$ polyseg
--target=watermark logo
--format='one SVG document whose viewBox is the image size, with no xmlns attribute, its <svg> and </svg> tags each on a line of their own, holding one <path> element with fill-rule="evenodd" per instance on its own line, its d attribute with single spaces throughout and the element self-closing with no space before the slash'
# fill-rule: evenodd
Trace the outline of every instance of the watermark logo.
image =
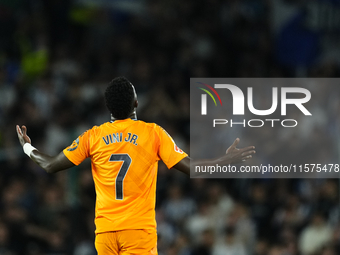
<svg viewBox="0 0 340 255">
<path fill-rule="evenodd" d="M 232 111 L 233 115 L 245 115 L 245 101 L 247 100 L 248 111 L 257 116 L 267 116 L 272 114 L 277 110 L 280 104 L 281 112 L 281 116 L 287 116 L 287 105 L 293 105 L 298 109 L 306 116 L 310 116 L 312 115 L 304 105 L 306 103 L 310 101 L 311 97 L 311 92 L 307 89 L 299 87 L 280 87 L 280 97 L 279 94 L 279 87 L 272 87 L 271 100 L 272 103 L 270 108 L 261 110 L 254 107 L 254 98 L 253 87 L 247 87 L 247 92 L 246 96 L 240 88 L 231 84 L 214 84 L 214 88 L 207 84 L 200 82 L 195 82 L 205 86 L 211 90 L 216 95 L 222 107 L 222 101 L 216 89 L 226 89 L 232 94 Z M 246 126 L 246 121 L 250 127 L 262 127 L 266 121 L 271 122 L 273 128 L 275 121 L 280 121 L 283 127 L 294 127 L 299 123 L 294 119 L 288 119 L 284 120 L 276 119 L 267 119 L 263 120 L 259 119 L 252 119 L 248 121 L 244 120 L 241 124 L 245 124 L 242 126 Z M 202 91 L 206 92 L 206 94 L 201 94 L 201 115 L 207 115 L 207 94 L 209 95 L 217 107 L 217 103 L 213 94 L 205 88 L 199 87 Z M 214 128 L 218 124 L 222 124 L 233 123 L 232 120 L 229 121 L 225 119 L 214 119 L 213 124 Z M 290 122 L 295 123 L 292 125 L 285 125 L 285 123 Z M 257 122 L 257 126 L 253 124 Z"/>
<path fill-rule="evenodd" d="M 206 115 L 207 113 L 207 96 L 206 94 L 202 94 L 201 97 L 201 113 L 202 115 Z M 203 85 L 210 89 L 217 97 L 222 107 L 222 102 L 220 97 L 216 90 L 214 88 L 207 84 L 200 82 L 196 82 Z M 199 89 L 200 89 L 207 93 L 213 100 L 215 104 L 216 107 L 217 105 L 216 101 L 213 95 L 206 89 L 199 87 Z"/>
</svg>

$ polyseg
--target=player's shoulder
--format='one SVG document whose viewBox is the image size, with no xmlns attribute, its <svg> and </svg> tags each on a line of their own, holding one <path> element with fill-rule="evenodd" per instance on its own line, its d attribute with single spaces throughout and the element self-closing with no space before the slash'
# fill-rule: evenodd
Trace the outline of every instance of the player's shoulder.
<svg viewBox="0 0 340 255">
<path fill-rule="evenodd" d="M 136 124 L 139 125 L 141 125 L 145 127 L 145 129 L 149 129 L 150 132 L 152 130 L 158 134 L 161 130 L 164 130 L 161 126 L 153 122 L 147 122 L 140 120 L 136 120 Z"/>
<path fill-rule="evenodd" d="M 134 121 L 137 129 L 140 130 L 144 130 L 141 132 L 147 133 L 151 138 L 151 135 L 153 135 L 159 138 L 163 135 L 161 134 L 164 133 L 168 134 L 161 126 L 156 123 L 152 122 L 147 122 L 140 120 L 136 120 Z"/>
<path fill-rule="evenodd" d="M 95 133 L 99 133 L 103 131 L 103 130 L 110 129 L 112 125 L 113 122 L 109 121 L 107 122 L 105 122 L 98 126 L 98 125 L 93 126 L 91 129 L 92 132 Z"/>
<path fill-rule="evenodd" d="M 151 128 L 156 128 L 158 125 L 156 123 L 143 121 L 144 120 L 135 120 L 135 122 L 136 124 L 145 126 Z"/>
<path fill-rule="evenodd" d="M 89 131 L 94 132 L 95 132 L 101 129 L 106 123 L 104 123 L 98 126 L 96 125 L 89 129 Z"/>
<path fill-rule="evenodd" d="M 86 131 L 88 134 L 92 134 L 94 135 L 100 133 L 102 130 L 107 128 L 107 125 L 111 122 L 106 122 L 102 124 L 98 126 L 99 125 L 95 125 L 91 128 Z"/>
</svg>

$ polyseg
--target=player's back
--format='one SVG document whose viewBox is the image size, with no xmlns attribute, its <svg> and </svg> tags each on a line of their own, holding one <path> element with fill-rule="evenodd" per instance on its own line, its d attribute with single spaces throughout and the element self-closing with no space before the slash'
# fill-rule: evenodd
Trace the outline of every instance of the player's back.
<svg viewBox="0 0 340 255">
<path fill-rule="evenodd" d="M 100 225 L 115 224 L 114 229 L 118 230 L 127 228 L 132 229 L 139 229 L 142 227 L 154 228 L 156 223 L 154 213 L 157 170 L 157 162 L 159 158 L 157 154 L 159 143 L 159 137 L 156 130 L 156 125 L 129 119 L 127 120 L 119 120 L 106 123 L 94 130 L 95 135 L 90 141 L 92 142 L 91 149 L 92 168 L 97 194 L 96 215 L 97 231 L 100 231 Z"/>
<path fill-rule="evenodd" d="M 98 127 L 94 127 L 86 132 L 75 141 L 75 144 L 64 150 L 65 155 L 76 164 L 81 163 L 76 160 L 72 160 L 72 155 L 76 152 L 84 155 L 80 157 L 90 157 L 92 164 L 92 172 L 96 190 L 96 233 L 107 232 L 107 231 L 129 229 L 153 229 L 156 227 L 155 216 L 155 199 L 157 172 L 157 161 L 162 159 L 169 168 L 186 156 L 174 143 L 164 130 L 154 123 L 147 123 L 135 120 L 127 119 L 104 123 Z"/>
</svg>

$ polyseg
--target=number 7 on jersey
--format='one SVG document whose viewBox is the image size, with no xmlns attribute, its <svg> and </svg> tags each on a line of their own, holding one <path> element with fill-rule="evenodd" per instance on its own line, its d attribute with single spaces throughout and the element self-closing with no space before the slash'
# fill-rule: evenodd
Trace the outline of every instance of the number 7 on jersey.
<svg viewBox="0 0 340 255">
<path fill-rule="evenodd" d="M 132 161 L 129 155 L 127 154 L 112 154 L 109 160 L 110 162 L 123 161 L 123 164 L 122 164 L 115 181 L 116 199 L 117 200 L 123 200 L 123 183 L 124 179 Z"/>
</svg>

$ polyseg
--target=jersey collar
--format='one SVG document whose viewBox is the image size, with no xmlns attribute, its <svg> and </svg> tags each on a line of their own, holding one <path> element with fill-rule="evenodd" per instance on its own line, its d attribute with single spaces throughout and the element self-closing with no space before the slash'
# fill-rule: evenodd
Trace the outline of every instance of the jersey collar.
<svg viewBox="0 0 340 255">
<path fill-rule="evenodd" d="M 112 123 L 114 122 L 121 121 L 132 120 L 137 121 L 137 118 L 129 118 L 127 119 L 117 120 L 113 120 L 109 121 Z"/>
</svg>

